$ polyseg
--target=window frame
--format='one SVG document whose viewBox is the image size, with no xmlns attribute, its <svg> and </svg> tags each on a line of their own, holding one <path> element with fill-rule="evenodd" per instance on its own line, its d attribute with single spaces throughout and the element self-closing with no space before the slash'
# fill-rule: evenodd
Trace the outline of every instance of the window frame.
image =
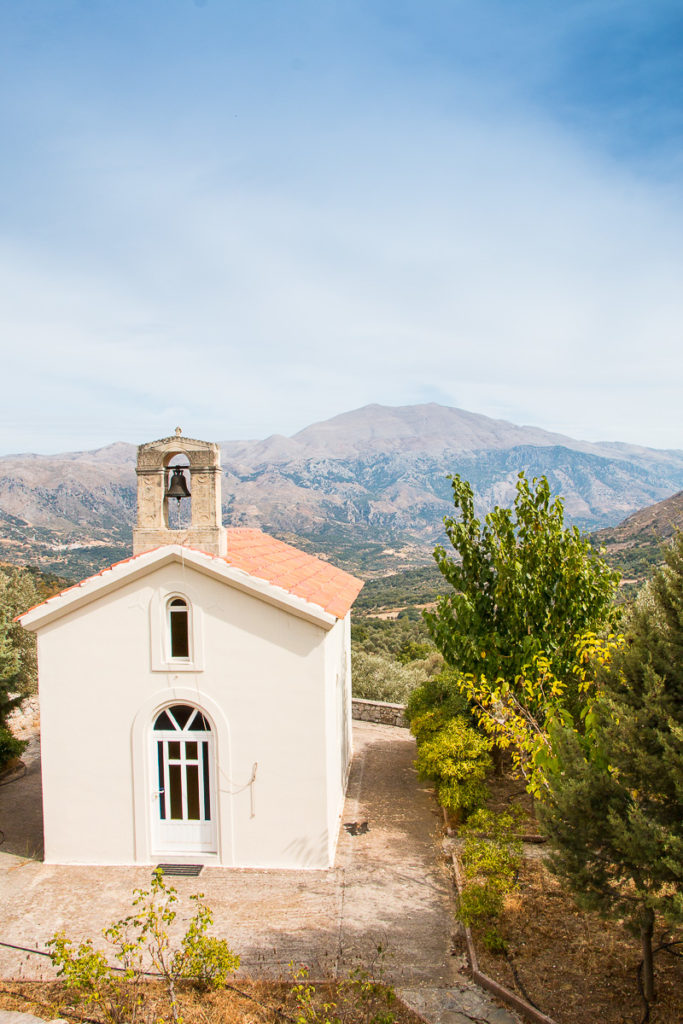
<svg viewBox="0 0 683 1024">
<path fill-rule="evenodd" d="M 196 599 L 186 586 L 169 586 L 157 590 L 152 597 L 150 608 L 150 620 L 151 670 L 168 672 L 203 671 L 203 652 L 202 615 Z M 180 600 L 184 602 L 187 614 L 187 656 L 172 655 L 171 605 L 174 600 Z"/>
<path fill-rule="evenodd" d="M 159 814 L 162 823 L 191 824 L 196 821 L 209 826 L 215 821 L 216 793 L 212 773 L 215 730 L 208 716 L 196 703 L 176 702 L 163 706 L 152 719 L 152 779 L 158 782 Z M 197 765 L 197 791 L 199 816 L 195 818 L 189 815 L 189 777 L 186 773 L 188 764 Z M 171 764 L 180 764 L 179 780 L 182 806 L 182 815 L 174 817 L 172 812 L 174 787 L 170 780 Z M 176 708 L 188 709 L 190 713 L 183 725 L 173 715 Z M 158 724 L 161 716 L 171 714 L 171 724 L 167 727 Z M 187 745 L 194 743 L 196 748 L 195 755 L 188 754 Z M 202 724 L 196 729 L 191 725 L 198 715 Z M 170 743 L 178 743 L 178 751 L 174 754 L 171 750 Z M 153 771 L 156 765 L 156 777 Z"/>
<path fill-rule="evenodd" d="M 166 601 L 168 659 L 173 662 L 186 663 L 191 661 L 191 652 L 192 626 L 190 605 L 186 598 L 179 595 L 171 595 Z M 179 638 L 174 636 L 177 621 L 180 617 L 180 605 L 183 609 L 185 614 L 185 629 L 184 644 L 187 654 L 173 654 L 174 647 Z"/>
</svg>

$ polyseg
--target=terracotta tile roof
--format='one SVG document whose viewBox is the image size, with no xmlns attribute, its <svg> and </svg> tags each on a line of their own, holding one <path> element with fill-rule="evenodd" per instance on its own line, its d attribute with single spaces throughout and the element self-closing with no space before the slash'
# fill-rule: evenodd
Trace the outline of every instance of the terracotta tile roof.
<svg viewBox="0 0 683 1024">
<path fill-rule="evenodd" d="M 363 586 L 363 581 L 323 560 L 304 552 L 257 529 L 251 528 L 227 528 L 227 563 L 283 589 L 294 595 L 321 606 L 329 613 L 343 619 Z"/>
</svg>

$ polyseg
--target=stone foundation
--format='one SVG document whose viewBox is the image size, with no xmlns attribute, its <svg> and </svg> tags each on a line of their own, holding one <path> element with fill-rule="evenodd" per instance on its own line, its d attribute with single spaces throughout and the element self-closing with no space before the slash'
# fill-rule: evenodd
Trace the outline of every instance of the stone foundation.
<svg viewBox="0 0 683 1024">
<path fill-rule="evenodd" d="M 353 719 L 404 728 L 408 728 L 409 724 L 405 715 L 405 705 L 354 698 L 352 702 L 352 715 Z"/>
</svg>

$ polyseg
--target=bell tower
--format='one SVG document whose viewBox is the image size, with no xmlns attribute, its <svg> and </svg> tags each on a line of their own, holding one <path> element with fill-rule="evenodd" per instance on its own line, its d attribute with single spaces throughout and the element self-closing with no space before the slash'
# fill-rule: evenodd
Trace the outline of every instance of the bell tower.
<svg viewBox="0 0 683 1024">
<path fill-rule="evenodd" d="M 138 478 L 137 501 L 137 524 L 133 531 L 133 553 L 137 554 L 163 545 L 178 544 L 193 547 L 214 555 L 225 556 L 227 549 L 227 534 L 222 524 L 221 505 L 221 478 L 220 449 L 218 444 L 183 437 L 179 426 L 172 436 L 138 446 L 136 473 Z M 191 525 L 174 529 L 169 525 L 169 503 L 175 496 L 180 501 L 191 496 Z M 188 467 L 168 466 L 177 455 L 187 458 Z M 189 479 L 185 478 L 189 469 Z"/>
</svg>

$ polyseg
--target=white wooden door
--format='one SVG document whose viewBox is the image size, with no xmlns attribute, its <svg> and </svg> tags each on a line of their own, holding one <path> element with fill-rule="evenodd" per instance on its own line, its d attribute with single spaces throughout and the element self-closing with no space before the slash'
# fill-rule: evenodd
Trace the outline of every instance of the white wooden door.
<svg viewBox="0 0 683 1024">
<path fill-rule="evenodd" d="M 173 705 L 157 715 L 152 733 L 153 824 L 153 844 L 155 853 L 180 855 L 216 852 L 216 802 L 214 782 L 214 737 L 206 719 L 199 710 L 188 705 Z"/>
</svg>

